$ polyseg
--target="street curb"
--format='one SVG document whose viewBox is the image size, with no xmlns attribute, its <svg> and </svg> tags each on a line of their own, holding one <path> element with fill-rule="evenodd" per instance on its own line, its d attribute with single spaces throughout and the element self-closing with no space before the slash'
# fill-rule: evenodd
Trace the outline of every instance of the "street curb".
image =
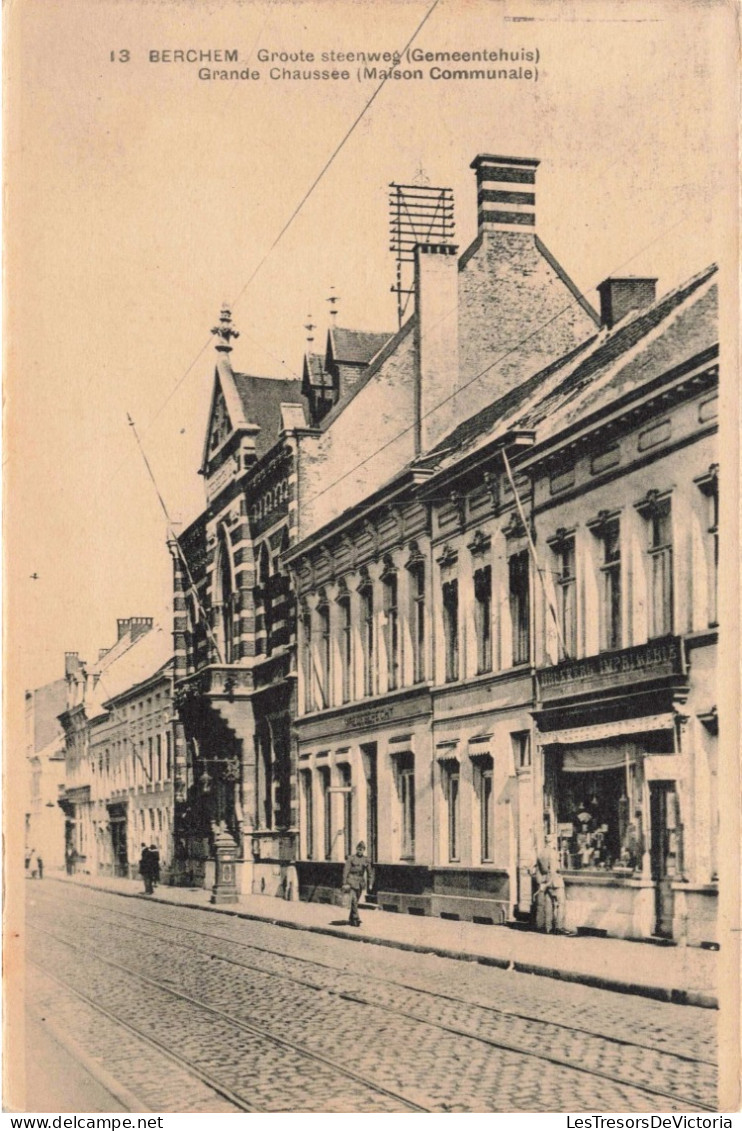
<svg viewBox="0 0 742 1131">
<path fill-rule="evenodd" d="M 300 923 L 271 916 L 232 909 L 228 906 L 216 906 L 170 900 L 165 897 L 135 892 L 127 892 L 73 880 L 64 880 L 49 877 L 59 882 L 130 898 L 213 913 L 251 921 L 262 922 L 288 929 L 303 931 L 363 943 L 479 964 L 583 985 L 629 995 L 640 996 L 673 1004 L 718 1010 L 719 1005 L 717 996 L 699 990 L 647 985 L 532 963 L 478 954 L 435 945 L 419 944 L 375 936 L 361 935 L 331 927 Z"/>
</svg>

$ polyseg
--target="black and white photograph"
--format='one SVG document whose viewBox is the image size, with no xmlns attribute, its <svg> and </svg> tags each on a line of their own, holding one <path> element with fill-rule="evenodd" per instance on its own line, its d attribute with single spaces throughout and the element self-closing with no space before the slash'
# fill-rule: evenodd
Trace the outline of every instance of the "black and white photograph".
<svg viewBox="0 0 742 1131">
<path fill-rule="evenodd" d="M 184 1127 L 187 1114 L 531 1115 L 536 1126 L 619 1127 L 733 1128 L 740 1106 L 739 884 L 738 6 L 665 0 L 18 0 L 5 6 L 4 1113 L 40 1115 L 5 1127 Z"/>
</svg>

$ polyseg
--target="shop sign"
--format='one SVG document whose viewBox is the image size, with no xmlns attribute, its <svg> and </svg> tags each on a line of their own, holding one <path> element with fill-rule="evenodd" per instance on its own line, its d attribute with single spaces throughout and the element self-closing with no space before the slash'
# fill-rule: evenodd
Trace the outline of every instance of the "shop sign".
<svg viewBox="0 0 742 1131">
<path fill-rule="evenodd" d="M 560 698 L 567 694 L 576 694 L 602 690 L 626 684 L 631 685 L 665 676 L 683 674 L 681 643 L 678 637 L 664 641 L 646 644 L 616 652 L 607 653 L 539 670 L 539 682 L 543 699 Z"/>
</svg>

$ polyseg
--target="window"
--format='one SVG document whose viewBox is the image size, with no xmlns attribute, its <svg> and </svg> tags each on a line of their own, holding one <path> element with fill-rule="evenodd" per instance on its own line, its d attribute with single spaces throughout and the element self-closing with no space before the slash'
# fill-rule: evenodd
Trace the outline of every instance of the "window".
<svg viewBox="0 0 742 1131">
<path fill-rule="evenodd" d="M 531 767 L 531 755 L 530 732 L 524 731 L 515 733 L 511 736 L 513 748 L 514 762 L 516 770 L 523 770 Z"/>
<path fill-rule="evenodd" d="M 457 862 L 460 858 L 460 767 L 458 761 L 452 761 L 445 764 L 443 773 L 444 781 L 444 790 L 447 808 L 447 823 L 448 857 L 450 862 Z"/>
<path fill-rule="evenodd" d="M 621 545 L 619 521 L 616 519 L 605 523 L 601 529 L 602 555 L 601 573 L 602 577 L 601 618 L 601 646 L 603 650 L 612 650 L 622 648 Z"/>
<path fill-rule="evenodd" d="M 303 810 L 303 822 L 305 853 L 306 859 L 312 859 L 314 852 L 314 835 L 312 789 L 312 776 L 310 770 L 302 770 L 301 779 Z"/>
<path fill-rule="evenodd" d="M 310 713 L 314 708 L 313 680 L 312 645 L 312 624 L 310 611 L 305 608 L 302 617 L 303 655 L 304 710 Z"/>
<path fill-rule="evenodd" d="M 421 682 L 425 677 L 425 571 L 423 562 L 416 562 L 409 567 L 411 579 L 411 615 L 412 623 L 411 627 L 413 662 L 413 679 L 415 683 Z"/>
<path fill-rule="evenodd" d="M 493 825 L 493 758 L 488 755 L 477 759 L 477 773 L 479 788 L 479 813 L 480 857 L 482 863 L 491 863 L 494 858 Z"/>
<path fill-rule="evenodd" d="M 397 778 L 400 809 L 400 859 L 414 859 L 415 849 L 415 793 L 414 756 L 411 752 L 398 756 Z"/>
<path fill-rule="evenodd" d="M 333 843 L 332 826 L 332 816 L 330 784 L 330 769 L 326 765 L 319 769 L 323 806 L 323 855 L 326 860 L 331 859 Z"/>
<path fill-rule="evenodd" d="M 706 554 L 708 606 L 707 613 L 709 626 L 716 626 L 718 622 L 718 579 L 719 557 L 719 532 L 718 528 L 719 516 L 718 465 L 712 464 L 704 475 L 695 480 L 703 496 L 704 511 L 702 521 Z"/>
<path fill-rule="evenodd" d="M 352 674 L 352 633 L 350 593 L 343 591 L 338 598 L 338 605 L 340 613 L 340 622 L 341 638 L 340 643 L 341 655 L 342 703 L 348 703 L 351 698 Z"/>
<path fill-rule="evenodd" d="M 341 795 L 343 799 L 343 808 L 344 856 L 349 856 L 353 850 L 352 803 L 352 789 L 351 766 L 345 762 L 338 766 L 341 786 L 344 791 Z"/>
<path fill-rule="evenodd" d="M 649 632 L 650 638 L 660 637 L 672 633 L 673 629 L 672 533 L 670 504 L 668 499 L 653 507 L 647 519 L 649 538 L 648 550 L 650 567 L 650 619 Z"/>
<path fill-rule="evenodd" d="M 319 629 L 320 661 L 319 680 L 320 705 L 323 709 L 330 705 L 330 663 L 331 641 L 330 610 L 325 598 L 322 594 L 322 600 L 317 610 Z"/>
<path fill-rule="evenodd" d="M 383 592 L 385 623 L 385 639 L 387 666 L 388 689 L 393 690 L 398 686 L 399 668 L 398 580 L 396 572 L 390 571 L 383 576 Z"/>
<path fill-rule="evenodd" d="M 270 559 L 267 547 L 264 542 L 260 550 L 258 574 L 262 601 L 265 644 L 265 654 L 270 655 L 272 647 L 271 637 L 272 627 L 272 606 L 270 588 L 270 574 L 271 570 Z"/>
<path fill-rule="evenodd" d="M 161 735 L 158 734 L 155 739 L 156 749 L 157 781 L 162 781 L 162 742 Z"/>
<path fill-rule="evenodd" d="M 222 659 L 225 664 L 232 664 L 236 658 L 234 643 L 234 634 L 235 620 L 234 611 L 235 605 L 232 581 L 230 554 L 226 535 L 222 531 L 219 546 L 217 578 L 216 603 L 217 619 L 223 652 Z"/>
<path fill-rule="evenodd" d="M 152 737 L 149 737 L 147 741 L 148 761 L 147 759 L 148 777 L 148 781 L 153 782 L 155 777 L 154 766 L 153 743 Z"/>
<path fill-rule="evenodd" d="M 560 659 L 574 658 L 576 654 L 576 582 L 575 559 L 575 542 L 573 538 L 562 541 L 556 549 L 558 564 L 557 587 L 557 595 L 560 641 Z"/>
<path fill-rule="evenodd" d="M 477 646 L 477 674 L 492 671 L 492 630 L 491 626 L 492 610 L 492 580 L 491 565 L 486 565 L 474 572 L 475 626 Z"/>
<path fill-rule="evenodd" d="M 512 665 L 528 662 L 530 654 L 530 619 L 528 550 L 525 549 L 509 557 L 509 601 L 512 631 Z"/>
<path fill-rule="evenodd" d="M 373 666 L 374 662 L 374 611 L 373 590 L 370 580 L 367 579 L 360 591 L 361 603 L 361 621 L 364 695 L 368 697 L 374 694 Z"/>
<path fill-rule="evenodd" d="M 172 739 L 170 731 L 167 731 L 165 736 L 166 744 L 166 779 L 169 780 L 172 774 Z"/>
<path fill-rule="evenodd" d="M 442 584 L 445 663 L 445 682 L 456 681 L 459 677 L 459 646 L 458 623 L 458 582 L 455 578 Z"/>
</svg>

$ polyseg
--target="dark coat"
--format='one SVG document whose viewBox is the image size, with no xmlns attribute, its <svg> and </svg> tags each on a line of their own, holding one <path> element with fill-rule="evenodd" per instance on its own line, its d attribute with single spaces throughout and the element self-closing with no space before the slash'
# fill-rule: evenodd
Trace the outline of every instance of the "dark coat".
<svg viewBox="0 0 742 1131">
<path fill-rule="evenodd" d="M 346 859 L 343 876 L 343 886 L 359 892 L 365 888 L 369 888 L 370 880 L 370 862 L 367 856 L 354 853 Z"/>
</svg>

